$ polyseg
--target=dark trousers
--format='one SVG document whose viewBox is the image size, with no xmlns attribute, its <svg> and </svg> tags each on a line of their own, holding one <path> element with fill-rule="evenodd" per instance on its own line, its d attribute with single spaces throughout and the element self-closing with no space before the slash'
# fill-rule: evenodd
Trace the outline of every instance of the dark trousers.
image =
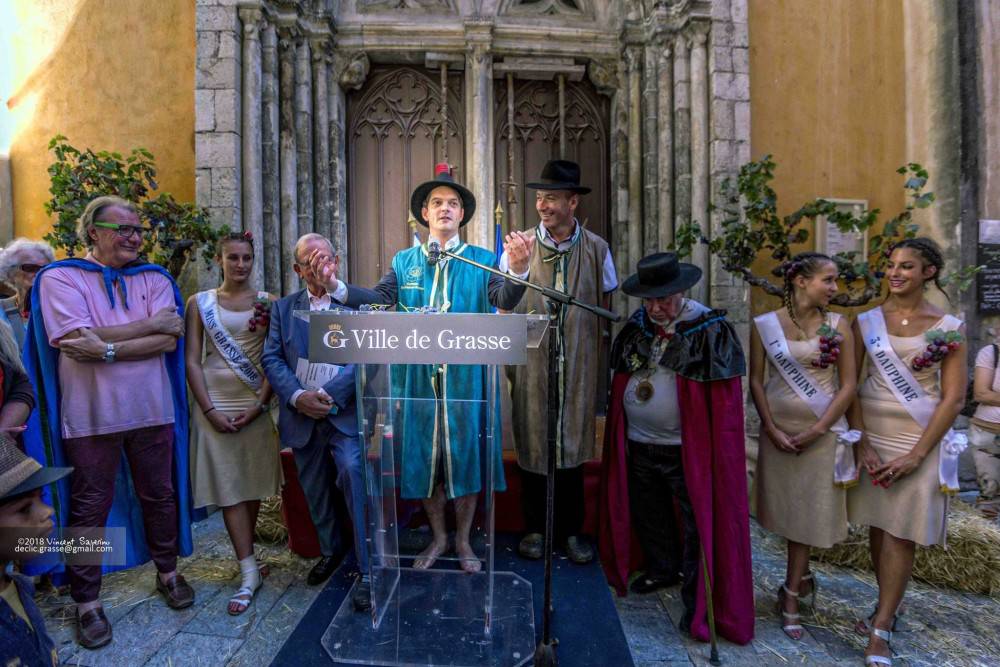
<svg viewBox="0 0 1000 667">
<path fill-rule="evenodd" d="M 308 504 L 311 517 L 317 531 L 321 552 L 325 556 L 338 556 L 353 539 L 359 567 L 363 573 L 367 573 L 368 567 L 365 521 L 366 493 L 363 478 L 361 450 L 358 437 L 346 436 L 325 420 L 317 424 L 309 441 L 304 447 L 293 449 L 299 480 Z"/>
<path fill-rule="evenodd" d="M 553 536 L 555 544 L 561 544 L 567 537 L 579 535 L 582 529 L 584 513 L 583 465 L 575 468 L 557 469 L 555 477 L 555 492 Z M 522 502 L 526 525 L 526 532 L 545 534 L 546 488 L 547 476 L 520 469 L 522 483 Z"/>
<path fill-rule="evenodd" d="M 123 448 L 128 461 L 134 489 L 142 509 L 145 537 L 150 554 L 158 571 L 164 573 L 175 570 L 177 558 L 177 506 L 172 477 L 174 436 L 173 424 L 169 424 L 109 434 L 64 439 L 63 446 L 68 463 L 75 468 L 70 478 L 71 490 L 69 527 L 101 527 L 105 525 L 114 499 L 115 481 L 119 469 Z M 101 565 L 74 565 L 67 568 L 72 598 L 78 603 L 92 602 L 99 598 L 102 573 Z"/>
<path fill-rule="evenodd" d="M 680 446 L 650 445 L 629 440 L 629 490 L 632 522 L 646 559 L 646 576 L 650 578 L 674 578 L 679 572 L 683 574 L 682 599 L 687 610 L 694 610 L 698 568 L 700 561 L 698 533 L 693 510 L 685 484 Z M 675 499 L 680 509 L 683 534 L 683 548 L 679 539 L 680 533 L 674 508 Z"/>
</svg>

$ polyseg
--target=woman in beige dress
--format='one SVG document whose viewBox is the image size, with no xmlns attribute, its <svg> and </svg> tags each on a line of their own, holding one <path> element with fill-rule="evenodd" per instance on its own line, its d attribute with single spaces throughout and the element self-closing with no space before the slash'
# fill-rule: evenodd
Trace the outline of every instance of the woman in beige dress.
<svg viewBox="0 0 1000 667">
<path fill-rule="evenodd" d="M 905 239 L 893 247 L 886 270 L 889 296 L 879 308 L 859 316 L 854 325 L 858 366 L 864 363 L 863 384 L 849 411 L 850 424 L 864 433 L 858 449 L 861 472 L 859 484 L 848 492 L 848 516 L 851 523 L 869 526 L 871 556 L 879 586 L 878 605 L 869 623 L 859 622 L 858 631 L 868 631 L 869 643 L 865 653 L 865 665 L 891 665 L 890 631 L 911 574 L 916 544 L 931 545 L 945 541 L 948 500 L 939 477 L 940 446 L 964 403 L 967 380 L 966 348 L 962 323 L 925 299 L 925 291 L 932 283 L 938 288 L 944 261 L 938 245 L 928 238 Z M 894 394 L 879 368 L 887 368 L 885 353 L 875 352 L 882 359 L 877 363 L 869 346 L 886 344 L 928 397 L 927 423 L 922 427 Z M 931 342 L 947 336 L 950 346 L 943 349 Z M 867 322 L 879 322 L 868 330 L 863 330 Z M 887 342 L 878 333 L 883 329 Z"/>
<path fill-rule="evenodd" d="M 267 413 L 273 393 L 259 366 L 266 336 L 269 307 L 276 297 L 255 291 L 250 283 L 255 251 L 250 233 L 229 235 L 220 241 L 216 260 L 222 269 L 222 287 L 193 295 L 187 303 L 186 330 L 186 364 L 188 384 L 197 409 L 191 410 L 191 473 L 195 507 L 221 506 L 225 523 L 241 568 L 242 584 L 227 606 L 230 614 L 244 613 L 261 583 L 261 573 L 253 551 L 253 537 L 261 499 L 279 493 L 282 480 L 278 441 L 273 421 Z M 227 348 L 225 357 L 219 350 Z"/>
<path fill-rule="evenodd" d="M 830 547 L 848 536 L 845 487 L 835 484 L 835 464 L 838 436 L 832 429 L 847 430 L 843 416 L 855 393 L 856 379 L 853 339 L 846 317 L 825 311 L 837 289 L 838 268 L 829 257 L 818 253 L 801 253 L 784 267 L 784 308 L 760 316 L 751 330 L 750 390 L 762 422 L 755 480 L 756 518 L 763 527 L 787 539 L 787 576 L 777 595 L 783 630 L 791 639 L 801 640 L 804 628 L 798 623 L 800 594 L 815 597 L 815 580 L 809 570 L 810 547 Z M 807 373 L 809 382 L 832 400 L 817 414 L 795 390 L 768 355 L 767 346 L 782 359 L 781 334 L 789 354 L 800 365 L 792 374 Z M 765 369 L 769 376 L 765 385 Z"/>
</svg>

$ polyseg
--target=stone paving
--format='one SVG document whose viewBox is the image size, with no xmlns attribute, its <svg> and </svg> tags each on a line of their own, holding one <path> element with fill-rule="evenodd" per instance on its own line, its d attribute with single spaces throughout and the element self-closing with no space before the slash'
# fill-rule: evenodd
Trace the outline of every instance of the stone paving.
<svg viewBox="0 0 1000 667">
<path fill-rule="evenodd" d="M 167 609 L 161 597 L 155 594 L 152 564 L 105 577 L 104 594 L 108 616 L 114 625 L 115 640 L 102 650 L 85 651 L 74 643 L 73 607 L 69 598 L 52 594 L 42 599 L 42 607 L 63 664 L 93 666 L 251 666 L 268 665 L 321 590 L 304 584 L 305 575 L 313 562 L 296 557 L 280 547 L 264 547 L 262 557 L 270 564 L 271 573 L 250 609 L 242 616 L 230 617 L 225 603 L 237 586 L 238 573 L 219 513 L 195 527 L 196 555 L 181 562 L 180 569 L 196 588 L 197 602 L 192 608 L 178 612 Z M 722 641 L 719 650 L 724 665 L 733 667 L 775 665 L 860 665 L 864 639 L 850 632 L 857 615 L 871 610 L 876 592 L 872 576 L 826 565 L 813 566 L 820 583 L 816 614 L 804 614 L 807 637 L 798 643 L 787 638 L 780 629 L 773 598 L 784 572 L 783 544 L 752 523 L 757 624 L 755 640 L 745 648 Z M 913 584 L 907 596 L 907 610 L 893 644 L 898 657 L 895 664 L 910 667 L 994 667 L 1000 664 L 1000 600 Z M 685 638 L 676 628 L 682 611 L 678 587 L 648 595 L 614 599 L 637 667 L 708 666 L 709 646 Z"/>
</svg>

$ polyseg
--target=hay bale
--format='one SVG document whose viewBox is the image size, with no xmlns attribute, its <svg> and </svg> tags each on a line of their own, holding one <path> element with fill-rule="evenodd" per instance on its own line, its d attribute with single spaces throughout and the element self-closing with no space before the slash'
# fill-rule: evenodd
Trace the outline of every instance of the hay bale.
<svg viewBox="0 0 1000 667">
<path fill-rule="evenodd" d="M 965 503 L 955 500 L 950 505 L 948 520 L 948 546 L 917 547 L 913 572 L 915 578 L 931 585 L 1000 598 L 1000 526 L 986 519 Z M 815 560 L 865 571 L 872 571 L 868 545 L 868 531 L 867 527 L 851 526 L 848 539 L 830 549 L 814 550 Z"/>
<path fill-rule="evenodd" d="M 262 500 L 255 531 L 256 539 L 261 542 L 271 544 L 286 543 L 288 536 L 288 532 L 283 520 L 281 509 L 281 496 L 274 496 Z"/>
</svg>

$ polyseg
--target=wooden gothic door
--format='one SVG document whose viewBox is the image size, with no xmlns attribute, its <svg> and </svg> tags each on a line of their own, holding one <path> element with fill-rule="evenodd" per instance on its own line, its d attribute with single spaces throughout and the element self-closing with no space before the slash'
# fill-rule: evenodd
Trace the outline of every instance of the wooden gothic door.
<svg viewBox="0 0 1000 667">
<path fill-rule="evenodd" d="M 588 81 L 565 83 L 565 158 L 581 165 L 581 183 L 591 188 L 592 192 L 581 197 L 576 214 L 581 223 L 606 240 L 610 240 L 609 110 L 607 100 L 596 92 Z M 539 220 L 535 207 L 535 192 L 524 187 L 525 183 L 537 180 L 546 162 L 560 157 L 560 139 L 558 89 L 556 81 L 514 80 L 514 169 L 513 178 L 516 194 L 513 222 L 514 228 L 525 229 L 537 225 Z M 505 210 L 509 209 L 507 183 L 511 181 L 509 172 L 508 139 L 511 135 L 508 119 L 508 91 L 506 79 L 498 79 L 495 86 L 495 105 L 494 109 L 496 148 L 494 157 L 497 195 Z"/>
<path fill-rule="evenodd" d="M 495 152 L 494 159 L 497 197 L 507 213 L 505 228 L 530 229 L 539 224 L 539 218 L 535 206 L 535 191 L 525 188 L 525 183 L 537 181 L 546 162 L 560 157 L 577 162 L 581 168 L 581 184 L 591 188 L 591 193 L 580 196 L 576 215 L 581 224 L 611 243 L 609 137 L 609 102 L 597 93 L 589 82 L 566 82 L 564 91 L 565 155 L 560 156 L 560 118 L 558 84 L 554 81 L 514 80 L 513 133 L 510 129 L 507 79 L 497 79 L 495 86 Z M 594 394 L 597 413 L 602 416 L 605 411 L 608 372 L 602 372 Z M 610 346 L 610 329 L 605 327 L 597 364 L 606 371 Z M 508 200 L 508 185 L 512 179 L 516 198 L 513 217 Z M 513 180 L 510 175 L 508 148 L 510 135 L 513 134 Z M 617 266 L 619 284 L 623 279 L 624 269 Z"/>
<path fill-rule="evenodd" d="M 352 283 L 368 287 L 373 285 L 390 269 L 393 255 L 412 244 L 412 233 L 408 223 L 410 194 L 416 185 L 433 177 L 433 165 L 442 159 L 440 87 L 437 73 L 423 68 L 402 66 L 375 66 L 362 89 L 350 95 L 347 102 L 347 160 L 349 275 Z M 448 136 L 447 153 L 453 165 L 464 157 L 464 108 L 462 98 L 462 78 L 460 73 L 448 77 Z M 426 238 L 423 226 L 417 226 L 422 238 Z M 461 183 L 460 169 L 454 174 Z"/>
</svg>

